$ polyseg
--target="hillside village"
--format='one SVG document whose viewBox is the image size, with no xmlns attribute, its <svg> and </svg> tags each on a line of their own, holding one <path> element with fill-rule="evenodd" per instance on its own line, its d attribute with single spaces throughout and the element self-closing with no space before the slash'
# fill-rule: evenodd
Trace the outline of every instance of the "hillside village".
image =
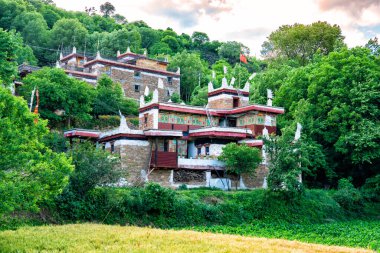
<svg viewBox="0 0 380 253">
<path fill-rule="evenodd" d="M 57 7 L 53 1 L 31 0 L 0 0 L 0 223 L 0 239 L 0 252 L 33 251 L 40 246 L 24 244 L 17 236 L 39 236 L 39 226 L 57 224 L 71 231 L 71 223 L 92 223 L 191 230 L 294 240 L 355 248 L 342 248 L 342 252 L 353 250 L 380 250 L 380 235 L 376 228 L 380 221 L 380 103 L 380 46 L 375 36 L 364 45 L 348 48 L 340 26 L 320 21 L 309 24 L 285 25 L 270 33 L 263 45 L 261 57 L 250 56 L 250 49 L 239 41 L 211 41 L 206 33 L 194 31 L 192 35 L 178 34 L 170 26 L 165 30 L 153 28 L 143 21 L 130 22 L 116 11 L 111 2 L 102 3 L 99 13 L 91 6 L 83 12 L 68 11 Z M 38 250 L 54 250 L 54 235 L 49 243 L 42 243 Z M 92 251 L 92 245 L 78 249 L 68 246 L 64 250 L 82 252 Z M 123 244 L 118 244 L 114 251 L 124 251 Z M 21 231 L 26 226 L 26 230 L 17 235 L 10 230 Z M 76 228 L 82 231 L 88 225 L 81 225 Z M 160 251 L 170 252 L 170 245 Z M 98 250 L 107 248 L 103 243 Z"/>
</svg>

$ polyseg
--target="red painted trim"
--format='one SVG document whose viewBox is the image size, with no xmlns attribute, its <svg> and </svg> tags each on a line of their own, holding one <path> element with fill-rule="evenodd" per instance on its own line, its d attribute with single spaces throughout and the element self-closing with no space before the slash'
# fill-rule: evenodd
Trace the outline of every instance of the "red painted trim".
<svg viewBox="0 0 380 253">
<path fill-rule="evenodd" d="M 218 113 L 223 114 L 237 114 L 246 112 L 251 111 L 259 111 L 270 112 L 278 114 L 284 114 L 285 110 L 281 108 L 275 108 L 257 105 L 247 105 L 249 106 L 234 108 L 235 109 L 225 110 L 218 111 Z"/>
<path fill-rule="evenodd" d="M 174 107 L 163 105 L 160 104 L 159 107 L 160 110 L 165 110 L 169 111 L 182 112 L 194 114 L 207 115 L 206 111 L 203 109 L 195 109 L 178 107 Z M 212 115 L 214 116 L 218 115 L 216 114 Z M 209 112 L 212 114 L 213 114 L 213 112 Z"/>
<path fill-rule="evenodd" d="M 248 143 L 244 143 L 248 146 L 253 147 L 261 147 L 264 145 L 262 144 L 258 144 Z"/>
<path fill-rule="evenodd" d="M 207 94 L 209 95 L 207 96 L 212 96 L 220 93 L 224 93 L 226 92 L 233 93 L 237 95 L 238 95 L 240 94 L 236 91 L 238 90 L 233 89 L 223 88 L 224 89 L 219 89 L 211 92 Z M 241 91 L 241 94 L 245 96 L 249 96 L 249 92 L 243 91 Z"/>
<path fill-rule="evenodd" d="M 157 103 L 153 103 L 155 104 L 152 104 L 142 107 L 139 108 L 139 112 L 144 112 L 149 110 L 153 108 L 154 110 L 154 107 L 159 107 L 159 104 Z"/>
<path fill-rule="evenodd" d="M 113 61 L 104 59 L 95 59 L 93 60 L 88 62 L 83 65 L 85 67 L 87 67 L 93 65 L 97 63 L 100 63 L 104 65 L 111 65 L 120 67 L 125 68 L 131 69 L 148 72 L 161 74 L 166 76 L 179 77 L 181 75 L 173 72 L 163 71 L 152 69 L 145 68 L 134 65 L 123 63 Z"/>
<path fill-rule="evenodd" d="M 74 75 L 75 76 L 80 76 L 87 77 L 93 79 L 97 79 L 97 75 L 96 75 L 89 73 L 82 72 L 78 71 L 69 70 L 65 70 L 65 73 Z"/>
<path fill-rule="evenodd" d="M 145 135 L 135 134 L 127 134 L 123 133 L 125 134 L 118 134 L 105 137 L 104 137 L 98 140 L 101 142 L 110 141 L 110 140 L 122 137 L 136 138 L 144 140 L 146 139 L 146 136 Z"/>
<path fill-rule="evenodd" d="M 225 137 L 242 138 L 246 138 L 247 136 L 247 134 L 245 133 L 236 133 L 228 132 L 210 131 L 204 131 L 206 132 L 190 133 L 189 136 L 192 137 L 201 137 L 205 136 L 214 137 Z"/>
<path fill-rule="evenodd" d="M 158 129 L 163 130 L 172 130 L 172 124 L 170 123 L 166 123 L 158 122 Z"/>
<path fill-rule="evenodd" d="M 129 55 L 134 56 L 136 56 L 145 57 L 138 54 L 130 52 L 126 52 L 126 53 L 121 54 L 118 56 L 116 57 L 119 59 Z"/>
<path fill-rule="evenodd" d="M 60 61 L 60 62 L 64 62 L 72 58 L 73 57 L 74 57 L 78 54 L 74 53 L 71 53 L 71 54 L 64 56 Z"/>
<path fill-rule="evenodd" d="M 71 132 L 64 133 L 64 137 L 81 137 L 98 138 L 100 134 L 100 133 L 87 132 L 83 131 L 69 131 Z"/>
<path fill-rule="evenodd" d="M 221 117 L 226 115 L 230 115 L 243 113 L 253 111 L 269 112 L 277 114 L 284 114 L 285 110 L 280 108 L 274 108 L 257 105 L 250 105 L 248 106 L 235 108 L 233 109 L 229 109 L 214 111 L 210 107 L 210 114 L 213 116 L 217 116 Z M 203 115 L 207 115 L 206 111 L 202 108 L 185 108 L 178 106 L 179 107 L 173 106 L 168 106 L 163 104 L 157 103 L 153 104 L 152 104 L 145 107 L 142 107 L 138 110 L 141 112 L 148 110 L 153 107 L 158 107 L 159 109 L 160 110 L 171 111 L 187 113 Z M 192 106 L 187 106 L 190 107 Z"/>
</svg>

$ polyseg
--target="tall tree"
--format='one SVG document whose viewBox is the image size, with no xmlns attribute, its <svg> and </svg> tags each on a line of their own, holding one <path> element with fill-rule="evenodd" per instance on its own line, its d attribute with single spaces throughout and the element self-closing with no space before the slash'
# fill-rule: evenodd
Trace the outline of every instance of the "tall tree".
<svg viewBox="0 0 380 253">
<path fill-rule="evenodd" d="M 50 125 L 72 127 L 76 122 L 74 121 L 85 121 L 91 119 L 91 115 L 94 92 L 94 88 L 89 84 L 69 76 L 61 69 L 55 69 L 45 68 L 27 76 L 23 81 L 24 85 L 20 88 L 19 92 L 28 102 L 30 99 L 31 91 L 36 87 L 38 87 L 40 98 L 40 113 L 42 118 L 48 119 Z"/>
<path fill-rule="evenodd" d="M 220 57 L 226 59 L 230 64 L 234 64 L 239 62 L 240 60 L 240 55 L 242 51 L 243 53 L 248 55 L 249 53 L 249 48 L 242 44 L 242 43 L 234 41 L 230 41 L 228 42 L 222 43 L 218 51 Z"/>
<path fill-rule="evenodd" d="M 16 49 L 21 46 L 15 42 L 13 35 L 12 34 L 7 32 L 0 28 L 0 80 L 4 81 L 3 82 L 3 85 L 7 85 L 6 86 L 10 85 L 13 80 L 16 76 L 17 72 L 16 70 L 17 64 L 15 60 L 16 60 Z"/>
<path fill-rule="evenodd" d="M 68 175 L 73 168 L 69 161 L 63 153 L 59 154 L 53 152 L 43 144 L 43 138 L 48 134 L 47 122 L 43 120 L 39 120 L 35 122 L 37 116 L 29 112 L 26 102 L 22 98 L 13 96 L 9 91 L 4 88 L 0 87 L 0 151 L 1 155 L 0 164 L 0 215 L 15 210 L 37 210 L 39 202 L 50 199 L 59 193 L 68 181 Z"/>
<path fill-rule="evenodd" d="M 63 47 L 69 47 L 70 49 L 74 46 L 79 48 L 84 46 L 85 39 L 88 33 L 87 29 L 76 19 L 69 19 L 63 18 L 56 22 L 53 27 L 51 31 L 50 43 L 53 48 L 57 48 L 63 45 Z"/>
<path fill-rule="evenodd" d="M 355 48 L 350 50 L 344 49 L 338 52 L 332 52 L 327 57 L 322 57 L 304 71 L 294 72 L 294 80 L 300 80 L 290 82 L 286 89 L 288 93 L 280 90 L 279 94 L 299 99 L 298 104 L 291 107 L 290 115 L 304 125 L 305 133 L 323 146 L 327 159 L 328 164 L 339 178 L 351 176 L 355 185 L 363 184 L 365 179 L 379 172 L 380 164 L 380 125 L 379 121 L 380 115 L 380 61 L 367 48 Z M 306 94 L 306 98 L 300 99 L 301 93 Z M 290 92 L 300 94 L 296 95 L 288 94 Z"/>
<path fill-rule="evenodd" d="M 325 55 L 337 48 L 343 47 L 343 36 L 340 27 L 337 25 L 331 25 L 326 22 L 320 22 L 311 23 L 311 25 L 296 24 L 292 25 L 285 25 L 280 27 L 269 35 L 268 41 L 264 42 L 262 52 L 263 56 L 268 58 L 279 57 L 296 60 L 302 65 L 307 64 L 312 58 L 315 53 L 319 52 Z"/>
<path fill-rule="evenodd" d="M 100 7 L 100 11 L 103 15 L 103 17 L 107 17 L 105 18 L 112 16 L 113 12 L 114 13 L 116 9 L 115 8 L 110 2 L 107 2 L 103 4 Z"/>
<path fill-rule="evenodd" d="M 194 89 L 199 83 L 203 84 L 207 83 L 207 77 L 205 74 L 207 70 L 207 63 L 201 60 L 199 54 L 189 53 L 186 51 L 184 51 L 177 54 L 173 57 L 168 69 L 176 70 L 179 66 L 182 72 L 181 77 L 181 99 L 186 102 L 190 102 L 190 98 L 192 93 Z"/>
<path fill-rule="evenodd" d="M 128 98 L 124 98 L 122 92 L 121 86 L 117 83 L 114 83 L 110 77 L 103 75 L 99 80 L 96 89 L 96 95 L 94 101 L 94 107 L 93 111 L 94 115 L 118 115 L 120 111 L 124 115 L 136 115 L 138 111 L 138 107 L 137 103 L 133 100 Z"/>
</svg>

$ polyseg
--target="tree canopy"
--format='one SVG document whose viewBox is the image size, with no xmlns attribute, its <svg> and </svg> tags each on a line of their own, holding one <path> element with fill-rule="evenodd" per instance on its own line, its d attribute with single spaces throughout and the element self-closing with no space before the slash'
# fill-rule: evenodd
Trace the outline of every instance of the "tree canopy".
<svg viewBox="0 0 380 253">
<path fill-rule="evenodd" d="M 38 88 L 40 97 L 40 101 L 39 110 L 42 118 L 49 120 L 50 125 L 57 126 L 61 125 L 66 126 L 69 128 L 75 125 L 75 121 L 86 120 L 91 119 L 91 115 L 93 102 L 93 98 L 95 94 L 95 89 L 89 84 L 69 76 L 61 69 L 56 69 L 45 68 L 29 75 L 23 80 L 24 84 L 20 89 L 20 94 L 28 101 L 30 101 L 31 93 L 34 88 Z"/>
<path fill-rule="evenodd" d="M 304 65 L 311 60 L 314 54 L 318 52 L 325 55 L 337 48 L 342 46 L 344 37 L 343 36 L 340 27 L 336 25 L 331 25 L 326 22 L 319 22 L 311 23 L 311 25 L 296 24 L 292 25 L 283 25 L 269 35 L 268 40 L 263 45 L 262 54 L 267 57 L 284 57 L 288 59 L 292 59 L 297 61 L 302 65 Z"/>
<path fill-rule="evenodd" d="M 57 154 L 44 145 L 43 139 L 48 134 L 47 122 L 41 119 L 35 122 L 37 115 L 30 113 L 26 103 L 22 98 L 13 96 L 8 89 L 0 87 L 0 151 L 1 155 L 0 164 L 0 215 L 4 213 L 16 210 L 36 210 L 39 202 L 51 199 L 55 195 L 59 194 L 68 181 L 68 176 L 73 168 L 69 159 L 63 153 Z"/>
</svg>

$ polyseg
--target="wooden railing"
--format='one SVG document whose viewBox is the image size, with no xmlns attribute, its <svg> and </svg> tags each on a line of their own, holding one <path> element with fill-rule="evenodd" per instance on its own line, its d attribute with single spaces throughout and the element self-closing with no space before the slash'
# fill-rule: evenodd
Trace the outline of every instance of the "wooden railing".
<svg viewBox="0 0 380 253">
<path fill-rule="evenodd" d="M 157 155 L 155 151 L 153 151 L 151 155 L 151 160 L 150 167 L 163 168 L 177 168 L 178 166 L 177 152 L 171 152 L 157 151 Z M 157 161 L 156 159 L 157 156 Z"/>
</svg>

